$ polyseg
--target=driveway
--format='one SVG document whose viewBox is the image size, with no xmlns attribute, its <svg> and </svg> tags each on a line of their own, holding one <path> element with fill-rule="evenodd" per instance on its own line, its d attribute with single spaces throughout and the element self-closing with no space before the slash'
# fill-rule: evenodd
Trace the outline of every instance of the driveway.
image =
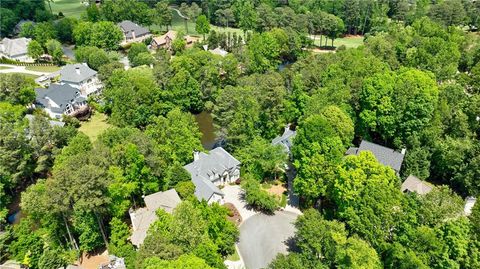
<svg viewBox="0 0 480 269">
<path fill-rule="evenodd" d="M 0 66 L 7 67 L 9 68 L 7 69 L 0 69 L 0 73 L 22 73 L 35 75 L 39 76 L 49 74 L 49 72 L 40 72 L 36 71 L 26 70 L 25 66 L 21 66 L 4 64 L 0 64 Z"/>
<path fill-rule="evenodd" d="M 255 269 L 264 268 L 280 253 L 286 254 L 288 249 L 287 244 L 288 239 L 294 236 L 295 228 L 293 224 L 299 214 L 291 212 L 283 211 L 278 211 L 273 215 L 257 214 L 251 217 L 241 224 L 240 229 L 240 238 L 238 246 L 242 259 L 247 269 Z"/>
<path fill-rule="evenodd" d="M 221 191 L 225 194 L 224 198 L 224 202 L 233 204 L 236 207 L 240 214 L 242 218 L 242 223 L 257 213 L 257 212 L 247 206 L 247 205 L 243 199 L 243 191 L 239 185 L 226 185 Z"/>
</svg>

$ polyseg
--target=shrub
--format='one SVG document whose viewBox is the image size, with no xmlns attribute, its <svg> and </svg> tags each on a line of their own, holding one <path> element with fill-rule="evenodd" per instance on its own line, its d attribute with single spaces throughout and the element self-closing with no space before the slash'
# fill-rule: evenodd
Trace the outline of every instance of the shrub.
<svg viewBox="0 0 480 269">
<path fill-rule="evenodd" d="M 278 207 L 277 199 L 274 195 L 270 195 L 267 191 L 263 190 L 260 183 L 254 179 L 248 178 L 249 179 L 244 179 L 242 183 L 242 187 L 245 192 L 245 199 L 247 203 L 255 209 L 263 211 L 267 213 L 273 213 Z"/>
</svg>

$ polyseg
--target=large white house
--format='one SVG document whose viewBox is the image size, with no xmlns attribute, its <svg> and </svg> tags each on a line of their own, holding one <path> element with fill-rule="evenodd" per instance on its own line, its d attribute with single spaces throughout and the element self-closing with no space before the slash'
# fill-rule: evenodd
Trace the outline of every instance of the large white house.
<svg viewBox="0 0 480 269">
<path fill-rule="evenodd" d="M 34 105 L 35 107 L 42 108 L 48 113 L 51 118 L 61 119 L 63 115 L 74 115 L 80 111 L 88 108 L 87 102 L 85 97 L 81 95 L 80 90 L 71 86 L 67 84 L 52 84 L 47 88 L 35 88 L 36 95 L 36 99 Z"/>
<path fill-rule="evenodd" d="M 195 186 L 195 195 L 198 200 L 206 200 L 209 204 L 214 202 L 223 203 L 224 193 L 217 187 L 225 184 L 235 182 L 240 176 L 240 161 L 239 161 L 221 147 L 219 147 L 210 151 L 208 154 L 203 152 L 195 152 L 193 162 L 184 166 L 185 169 L 190 173 L 192 181 Z"/>
<path fill-rule="evenodd" d="M 96 71 L 88 67 L 87 63 L 78 63 L 76 64 L 69 64 L 65 66 L 59 71 L 60 79 L 60 83 L 64 83 L 69 85 L 77 89 L 79 89 L 82 96 L 87 97 L 100 91 L 102 87 L 102 85 L 99 79 Z"/>
<path fill-rule="evenodd" d="M 22 38 L 9 39 L 11 38 L 5 38 L 0 41 L 0 56 L 5 58 L 22 62 L 35 62 L 27 53 L 28 49 L 28 45 L 31 40 L 30 38 L 20 37 Z"/>
</svg>

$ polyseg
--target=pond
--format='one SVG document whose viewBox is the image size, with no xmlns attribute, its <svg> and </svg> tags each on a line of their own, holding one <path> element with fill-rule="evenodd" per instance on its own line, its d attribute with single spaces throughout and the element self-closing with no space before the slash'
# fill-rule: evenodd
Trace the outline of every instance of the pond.
<svg viewBox="0 0 480 269">
<path fill-rule="evenodd" d="M 216 140 L 216 136 L 214 127 L 213 123 L 213 119 L 210 113 L 205 111 L 195 115 L 195 118 L 200 130 L 202 134 L 201 142 L 203 146 L 206 150 L 210 150 L 214 148 L 217 141 Z"/>
</svg>

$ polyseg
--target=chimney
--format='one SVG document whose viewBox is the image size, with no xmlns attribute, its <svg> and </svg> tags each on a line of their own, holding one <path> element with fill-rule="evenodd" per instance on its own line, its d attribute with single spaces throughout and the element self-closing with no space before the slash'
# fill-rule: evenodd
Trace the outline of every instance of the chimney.
<svg viewBox="0 0 480 269">
<path fill-rule="evenodd" d="M 75 67 L 76 74 L 80 75 L 80 67 L 76 66 L 78 67 Z"/>
<path fill-rule="evenodd" d="M 406 148 L 404 148 L 401 150 L 401 154 L 404 155 L 405 155 L 406 152 Z"/>
<path fill-rule="evenodd" d="M 135 39 L 136 37 L 135 32 L 133 29 L 131 32 L 132 36 L 132 39 Z"/>
<path fill-rule="evenodd" d="M 199 158 L 199 151 L 194 151 L 193 153 L 194 157 L 194 161 L 197 161 Z"/>
</svg>

